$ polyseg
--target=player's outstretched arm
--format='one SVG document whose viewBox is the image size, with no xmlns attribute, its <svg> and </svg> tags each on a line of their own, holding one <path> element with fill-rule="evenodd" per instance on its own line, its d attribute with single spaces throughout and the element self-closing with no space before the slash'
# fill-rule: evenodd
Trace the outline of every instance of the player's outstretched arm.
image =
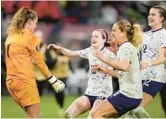
<svg viewBox="0 0 166 119">
<path fill-rule="evenodd" d="M 43 75 L 47 78 L 49 83 L 51 84 L 54 90 L 58 93 L 64 90 L 65 88 L 65 84 L 61 81 L 56 78 L 56 77 L 51 74 L 47 66 L 41 56 L 39 52 L 34 50 L 31 50 L 31 55 L 34 60 L 34 62 Z"/>
<path fill-rule="evenodd" d="M 68 49 L 62 47 L 54 44 L 49 44 L 47 47 L 47 49 L 51 48 L 51 47 L 58 50 L 63 54 L 69 57 L 80 56 L 78 53 L 79 52 L 72 51 Z"/>
<path fill-rule="evenodd" d="M 64 83 L 53 76 L 52 75 L 49 70 L 42 57 L 40 53 L 37 49 L 35 43 L 32 42 L 30 45 L 30 42 L 28 46 L 27 44 L 27 47 L 30 53 L 33 60 L 37 67 L 43 75 L 47 78 L 49 83 L 51 84 L 53 88 L 56 92 L 60 92 L 64 90 L 65 86 Z"/>
<path fill-rule="evenodd" d="M 113 70 L 111 70 L 100 65 L 93 65 L 92 70 L 98 71 L 102 73 L 105 73 L 111 76 L 119 78 L 118 77 L 118 75 L 117 71 Z"/>
</svg>

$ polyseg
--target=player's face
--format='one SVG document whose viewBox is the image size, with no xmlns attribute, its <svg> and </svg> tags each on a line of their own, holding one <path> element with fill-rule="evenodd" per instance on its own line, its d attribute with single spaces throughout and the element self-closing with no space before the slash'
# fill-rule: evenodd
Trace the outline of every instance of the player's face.
<svg viewBox="0 0 166 119">
<path fill-rule="evenodd" d="M 118 43 L 120 39 L 122 39 L 124 36 L 123 32 L 120 31 L 122 30 L 120 30 L 118 25 L 116 24 L 114 24 L 112 28 L 111 35 L 112 35 L 112 39 L 114 43 Z"/>
<path fill-rule="evenodd" d="M 34 31 L 36 27 L 37 21 L 37 19 L 33 19 L 35 20 L 31 20 L 29 24 L 30 24 L 30 27 L 29 27 L 31 31 L 35 32 Z"/>
<path fill-rule="evenodd" d="M 102 33 L 99 31 L 94 31 L 92 32 L 91 43 L 92 47 L 99 47 L 105 43 L 105 39 L 102 38 Z"/>
<path fill-rule="evenodd" d="M 160 16 L 159 9 L 151 8 L 149 12 L 148 18 L 148 22 L 149 26 L 153 28 L 156 27 L 163 25 L 162 24 L 163 17 Z"/>
</svg>

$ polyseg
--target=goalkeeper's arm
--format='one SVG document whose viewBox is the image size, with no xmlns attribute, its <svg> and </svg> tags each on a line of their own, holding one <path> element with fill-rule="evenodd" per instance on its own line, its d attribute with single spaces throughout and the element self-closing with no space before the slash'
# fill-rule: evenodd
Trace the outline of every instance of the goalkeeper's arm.
<svg viewBox="0 0 166 119">
<path fill-rule="evenodd" d="M 33 59 L 35 64 L 36 64 L 37 67 L 43 75 L 47 78 L 48 78 L 48 81 L 52 86 L 56 92 L 60 92 L 64 90 L 65 86 L 64 83 L 53 76 L 52 75 L 49 70 L 47 66 L 41 56 L 39 52 L 35 50 L 29 50 L 31 51 L 31 55 Z"/>
</svg>

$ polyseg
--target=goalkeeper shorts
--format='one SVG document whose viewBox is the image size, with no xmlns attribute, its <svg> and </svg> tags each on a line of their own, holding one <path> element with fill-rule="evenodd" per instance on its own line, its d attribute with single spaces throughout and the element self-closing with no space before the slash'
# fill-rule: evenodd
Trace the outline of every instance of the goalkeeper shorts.
<svg viewBox="0 0 166 119">
<path fill-rule="evenodd" d="M 107 99 L 117 111 L 119 116 L 121 116 L 127 112 L 138 107 L 141 102 L 142 99 L 136 99 L 128 97 L 119 92 L 117 92 L 115 93 L 107 98 Z"/>
<path fill-rule="evenodd" d="M 23 83 L 21 80 L 17 79 L 9 79 L 11 80 L 7 80 L 6 83 L 8 90 L 11 95 L 17 104 L 21 106 L 22 107 L 24 107 L 40 103 L 40 98 L 37 87 L 35 84 L 34 86 Z"/>
</svg>

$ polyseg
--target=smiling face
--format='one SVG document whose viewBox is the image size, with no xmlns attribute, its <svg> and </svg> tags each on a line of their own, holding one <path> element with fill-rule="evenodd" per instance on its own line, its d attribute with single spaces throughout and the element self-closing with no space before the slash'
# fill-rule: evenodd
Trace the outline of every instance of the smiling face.
<svg viewBox="0 0 166 119">
<path fill-rule="evenodd" d="M 104 44 L 106 40 L 107 39 L 103 39 L 101 31 L 98 31 L 96 30 L 92 32 L 91 42 L 91 46 L 95 48 L 99 48 L 104 45 Z"/>
<path fill-rule="evenodd" d="M 112 28 L 111 34 L 112 36 L 113 42 L 118 43 L 119 44 L 121 39 L 123 39 L 125 35 L 124 36 L 124 32 L 122 32 L 119 28 L 118 24 L 115 23 Z"/>
<path fill-rule="evenodd" d="M 161 27 L 162 26 L 162 22 L 164 18 L 165 17 L 161 17 L 160 12 L 160 10 L 155 8 L 151 8 L 149 12 L 148 19 L 148 24 L 152 29 L 155 28 L 153 29 Z"/>
</svg>

